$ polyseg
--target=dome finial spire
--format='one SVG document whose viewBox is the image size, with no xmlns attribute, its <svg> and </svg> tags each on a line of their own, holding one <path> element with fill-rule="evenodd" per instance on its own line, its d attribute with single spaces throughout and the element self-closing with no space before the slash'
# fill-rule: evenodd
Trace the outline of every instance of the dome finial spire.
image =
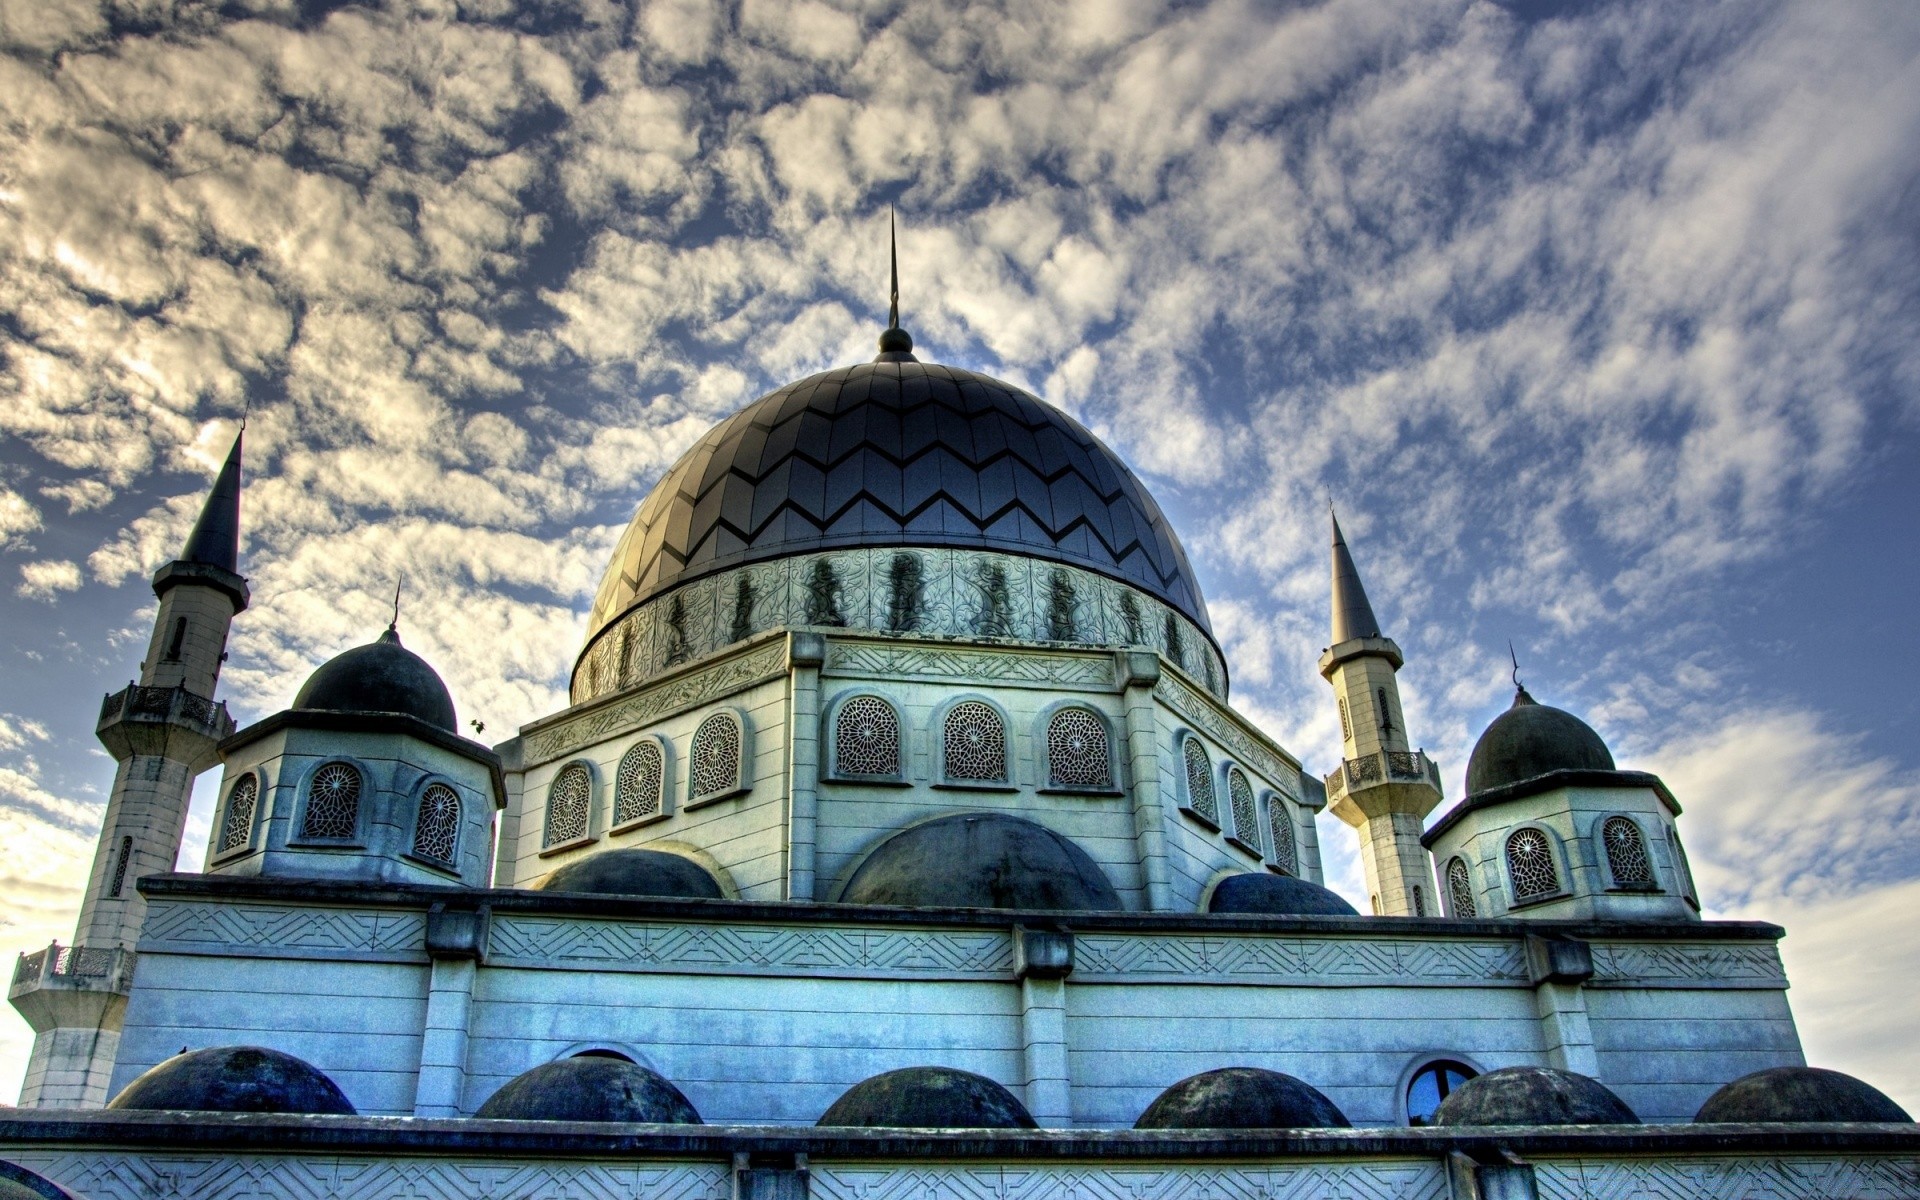
<svg viewBox="0 0 1920 1200">
<path fill-rule="evenodd" d="M 397 572 L 392 607 L 392 613 L 389 626 L 378 641 L 398 644 L 397 624 L 400 613 L 401 598 L 404 576 L 404 572 Z"/>
<path fill-rule="evenodd" d="M 1514 649 L 1511 639 L 1509 641 L 1510 659 L 1512 663 L 1512 677 L 1516 690 L 1513 706 L 1536 703 L 1527 691 L 1521 681 L 1518 672 L 1517 654 Z"/>
<path fill-rule="evenodd" d="M 890 267 L 889 324 L 879 337 L 880 354 L 875 361 L 917 361 L 911 354 L 913 343 L 911 336 L 899 326 L 899 294 L 896 222 L 894 208 L 889 205 L 889 247 Z"/>
</svg>

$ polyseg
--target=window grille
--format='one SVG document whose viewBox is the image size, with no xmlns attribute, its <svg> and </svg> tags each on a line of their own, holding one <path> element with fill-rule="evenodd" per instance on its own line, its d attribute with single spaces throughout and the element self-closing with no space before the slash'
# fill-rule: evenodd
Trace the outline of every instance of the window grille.
<svg viewBox="0 0 1920 1200">
<path fill-rule="evenodd" d="M 1522 902 L 1552 895 L 1561 889 L 1547 836 L 1538 829 L 1526 828 L 1516 832 L 1508 839 L 1506 849 L 1508 867 L 1516 900 Z"/>
<path fill-rule="evenodd" d="M 837 773 L 845 775 L 897 777 L 901 774 L 901 732 L 898 716 L 891 705 L 879 697 L 864 695 L 851 698 L 840 707 L 835 720 L 835 766 Z"/>
<path fill-rule="evenodd" d="M 1259 853 L 1261 847 L 1254 793 L 1245 774 L 1238 767 L 1230 767 L 1228 774 L 1229 801 L 1232 813 L 1235 839 Z"/>
<path fill-rule="evenodd" d="M 1602 839 L 1609 869 L 1615 884 L 1624 887 L 1652 887 L 1655 882 L 1650 861 L 1638 826 L 1629 817 L 1615 816 L 1606 820 L 1602 827 Z"/>
<path fill-rule="evenodd" d="M 742 750 L 740 728 L 732 716 L 724 713 L 715 713 L 704 720 L 696 730 L 690 755 L 691 794 L 695 797 L 706 797 L 735 791 L 740 787 Z"/>
<path fill-rule="evenodd" d="M 1104 724 L 1095 714 L 1085 708 L 1071 707 L 1058 711 L 1050 720 L 1047 735 L 1047 747 L 1050 785 L 1065 787 L 1110 787 L 1112 783 L 1111 757 L 1108 733 Z"/>
<path fill-rule="evenodd" d="M 334 762 L 320 768 L 311 780 L 300 836 L 313 839 L 352 839 L 357 833 L 359 802 L 362 790 L 362 779 L 359 771 L 348 763 Z"/>
<path fill-rule="evenodd" d="M 1391 734 L 1395 728 L 1392 718 L 1392 714 L 1387 692 L 1384 686 L 1376 689 L 1379 712 L 1379 719 L 1380 729 L 1383 734 Z"/>
<path fill-rule="evenodd" d="M 1343 697 L 1337 701 L 1343 741 L 1352 741 L 1352 733 L 1347 701 Z"/>
<path fill-rule="evenodd" d="M 1208 821 L 1217 824 L 1218 814 L 1210 760 L 1197 739 L 1190 738 L 1185 743 L 1184 754 L 1189 806 L 1193 812 Z"/>
<path fill-rule="evenodd" d="M 1463 858 L 1455 857 L 1449 861 L 1446 871 L 1446 878 L 1452 913 L 1455 918 L 1472 918 L 1478 915 L 1471 879 Z"/>
<path fill-rule="evenodd" d="M 1298 875 L 1298 854 L 1293 822 L 1285 801 L 1277 795 L 1269 794 L 1268 799 L 1268 818 L 1272 849 L 1271 862 L 1288 875 Z"/>
<path fill-rule="evenodd" d="M 117 864 L 113 875 L 109 894 L 109 898 L 119 898 L 122 894 L 125 880 L 130 864 L 133 848 L 133 839 L 130 835 L 123 837 L 117 858 Z"/>
<path fill-rule="evenodd" d="M 229 794 L 228 804 L 217 845 L 217 853 L 226 853 L 246 846 L 250 841 L 256 814 L 259 784 L 256 775 L 248 774 L 235 783 Z"/>
<path fill-rule="evenodd" d="M 1005 730 L 998 712 L 990 705 L 977 701 L 964 701 L 950 708 L 944 720 L 943 757 L 943 774 L 946 779 L 1003 782 L 1007 779 Z"/>
<path fill-rule="evenodd" d="M 584 764 L 574 763 L 563 769 L 555 778 L 549 789 L 543 845 L 547 847 L 565 844 L 585 838 L 589 832 L 592 786 L 591 774 Z"/>
<path fill-rule="evenodd" d="M 663 810 L 664 790 L 664 757 L 659 745 L 651 740 L 643 740 L 634 744 L 623 756 L 617 769 L 614 809 L 614 825 L 623 825 L 659 814 Z"/>
<path fill-rule="evenodd" d="M 413 842 L 413 853 L 448 865 L 454 864 L 461 818 L 461 803 L 453 789 L 444 784 L 436 783 L 427 788 L 421 798 Z"/>
<path fill-rule="evenodd" d="M 1418 884 L 1412 888 L 1412 900 L 1413 916 L 1418 917 L 1425 917 L 1427 913 L 1423 889 Z"/>
</svg>

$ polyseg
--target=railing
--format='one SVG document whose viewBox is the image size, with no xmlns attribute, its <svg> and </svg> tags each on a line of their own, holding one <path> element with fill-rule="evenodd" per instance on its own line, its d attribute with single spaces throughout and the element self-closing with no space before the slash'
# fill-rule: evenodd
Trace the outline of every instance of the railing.
<svg viewBox="0 0 1920 1200">
<path fill-rule="evenodd" d="M 1438 767 L 1421 751 L 1384 751 L 1344 761 L 1341 767 L 1324 777 L 1329 798 L 1353 789 L 1390 781 L 1426 781 L 1439 791 L 1441 787 Z"/>
<path fill-rule="evenodd" d="M 100 717 L 101 725 L 116 718 L 166 721 L 171 720 L 197 729 L 216 739 L 223 739 L 234 731 L 235 725 L 223 703 L 198 696 L 181 687 L 147 687 L 131 684 L 126 688 L 103 699 Z"/>
<path fill-rule="evenodd" d="M 45 949 L 19 955 L 12 983 L 14 988 L 33 983 L 76 979 L 103 980 L 122 974 L 123 966 L 131 956 L 129 952 L 118 948 L 62 946 L 56 940 Z"/>
</svg>

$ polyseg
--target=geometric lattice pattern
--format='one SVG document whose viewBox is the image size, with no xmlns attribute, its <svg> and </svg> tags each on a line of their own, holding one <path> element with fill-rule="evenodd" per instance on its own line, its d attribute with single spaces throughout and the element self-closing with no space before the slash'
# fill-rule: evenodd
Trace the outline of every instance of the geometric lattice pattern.
<svg viewBox="0 0 1920 1200">
<path fill-rule="evenodd" d="M 996 782 L 1003 782 L 1007 779 L 1005 730 L 998 712 L 990 705 L 977 701 L 963 701 L 947 711 L 943 729 L 943 774 L 945 779 Z"/>
<path fill-rule="evenodd" d="M 225 853 L 249 845 L 253 829 L 259 790 L 258 776 L 248 772 L 231 789 L 220 836 L 216 846 L 216 853 Z"/>
<path fill-rule="evenodd" d="M 1272 847 L 1270 862 L 1288 875 L 1297 875 L 1299 871 L 1297 843 L 1292 820 L 1286 802 L 1277 794 L 1269 794 L 1267 808 Z"/>
<path fill-rule="evenodd" d="M 1624 887 L 1651 887 L 1655 882 L 1651 866 L 1639 827 L 1630 819 L 1623 816 L 1615 816 L 1606 820 L 1602 828 L 1602 840 L 1610 873 L 1615 884 Z"/>
<path fill-rule="evenodd" d="M 704 720 L 696 729 L 690 753 L 691 796 L 698 798 L 732 792 L 740 787 L 742 760 L 741 730 L 732 716 L 724 713 L 715 713 Z"/>
<path fill-rule="evenodd" d="M 562 845 L 587 837 L 590 827 L 592 788 L 591 774 L 585 764 L 575 763 L 567 766 L 555 778 L 549 789 L 543 838 L 543 847 Z"/>
<path fill-rule="evenodd" d="M 1558 893 L 1560 886 L 1548 839 L 1541 830 L 1526 827 L 1509 836 L 1506 846 L 1507 864 L 1516 900 L 1522 902 Z"/>
<path fill-rule="evenodd" d="M 350 764 L 335 762 L 324 766 L 312 777 L 301 832 L 301 837 L 312 839 L 351 839 L 356 835 L 362 783 L 360 772 Z"/>
<path fill-rule="evenodd" d="M 1478 916 L 1472 883 L 1466 863 L 1459 857 L 1453 857 L 1446 867 L 1446 880 L 1452 916 L 1465 919 Z"/>
<path fill-rule="evenodd" d="M 1067 787 L 1110 787 L 1112 783 L 1111 758 L 1109 739 L 1105 726 L 1093 713 L 1084 708 L 1070 707 L 1059 711 L 1050 720 L 1047 733 L 1047 748 L 1050 785 Z"/>
<path fill-rule="evenodd" d="M 1270 1166 L 1197 1162 L 1144 1166 L 1020 1162 L 1016 1164 L 839 1164 L 814 1166 L 810 1179 L 812 1200 L 1215 1200 L 1245 1198 L 1269 1200 L 1447 1200 L 1449 1191 L 1442 1161 L 1357 1162 L 1330 1160 Z"/>
<path fill-rule="evenodd" d="M 623 756 L 617 769 L 614 814 L 614 824 L 618 826 L 660 814 L 663 809 L 665 786 L 664 756 L 659 745 L 648 738 L 635 743 Z"/>
<path fill-rule="evenodd" d="M 891 704 L 876 696 L 862 695 L 847 700 L 838 711 L 835 723 L 834 762 L 836 773 L 842 775 L 896 778 L 901 774 L 901 731 L 898 717 Z"/>
<path fill-rule="evenodd" d="M 1210 759 L 1196 738 L 1187 738 L 1184 747 L 1184 758 L 1189 808 L 1204 819 L 1217 825 L 1219 818 Z"/>
<path fill-rule="evenodd" d="M 1235 839 L 1259 853 L 1261 848 L 1261 837 L 1258 825 L 1256 801 L 1251 785 L 1244 773 L 1238 767 L 1230 767 L 1228 774 L 1228 792 L 1233 821 Z"/>
<path fill-rule="evenodd" d="M 427 788 L 420 801 L 413 843 L 413 853 L 440 863 L 451 865 L 455 862 L 461 817 L 461 803 L 453 789 L 444 784 L 436 783 Z"/>
</svg>

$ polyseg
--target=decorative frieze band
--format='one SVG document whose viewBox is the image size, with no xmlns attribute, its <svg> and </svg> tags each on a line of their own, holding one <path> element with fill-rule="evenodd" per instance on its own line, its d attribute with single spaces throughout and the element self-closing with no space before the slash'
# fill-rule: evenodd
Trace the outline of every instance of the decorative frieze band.
<svg viewBox="0 0 1920 1200">
<path fill-rule="evenodd" d="M 1136 1167 L 1105 1167 L 1043 1163 L 1037 1164 L 812 1166 L 810 1195 L 815 1200 L 1219 1200 L 1236 1196 L 1266 1200 L 1317 1200 L 1336 1196 L 1348 1200 L 1446 1200 L 1449 1185 L 1439 1160 L 1391 1162 L 1317 1161 L 1286 1165 L 1159 1164 Z"/>
<path fill-rule="evenodd" d="M 1113 684 L 1113 666 L 1111 654 L 1067 654 L 1003 650 L 833 642 L 828 646 L 824 669 L 826 674 L 888 678 L 907 677 L 965 682 L 1022 683 L 1045 685 L 1109 687 Z"/>
<path fill-rule="evenodd" d="M 1294 986 L 1525 984 L 1528 979 L 1519 941 L 1398 940 L 1272 935 L 1215 936 L 1200 934 L 1152 935 L 1085 933 L 1076 935 L 1074 982 L 1135 982 L 1200 979 Z"/>
<path fill-rule="evenodd" d="M 270 952 L 298 957 L 369 957 L 424 961 L 425 914 L 417 910 L 359 909 L 190 901 L 160 900 L 151 904 L 141 931 L 140 953 Z"/>
<path fill-rule="evenodd" d="M 1011 979 L 1013 963 L 1011 936 L 1007 931 L 959 931 L 801 926 L 731 926 L 537 917 L 518 914 L 496 914 L 491 929 L 488 961 L 493 964 L 646 972 L 749 974 L 821 974 Z"/>
<path fill-rule="evenodd" d="M 1592 947 L 1596 983 L 1620 986 L 1681 987 L 1704 985 L 1785 988 L 1788 982 L 1775 943 L 1595 943 Z"/>
<path fill-rule="evenodd" d="M 1763 1196 L 1775 1200 L 1828 1200 L 1835 1197 L 1892 1199 L 1920 1195 L 1920 1160 L 1898 1156 L 1836 1155 L 1832 1156 L 1702 1157 L 1667 1157 L 1638 1159 L 1550 1161 L 1535 1163 L 1536 1184 L 1540 1200 L 1615 1200 L 1632 1197 L 1660 1197 L 1675 1200 L 1749 1200 Z"/>
<path fill-rule="evenodd" d="M 779 638 L 739 655 L 659 681 L 618 702 L 575 719 L 561 722 L 524 735 L 524 764 L 530 767 L 564 756 L 607 737 L 700 705 L 711 703 L 787 672 L 786 639 Z"/>
<path fill-rule="evenodd" d="M 1288 791 L 1296 801 L 1300 798 L 1298 767 L 1282 758 L 1273 748 L 1252 736 L 1237 722 L 1223 715 L 1215 706 L 1216 702 L 1202 696 L 1170 674 L 1163 672 L 1153 694 L 1197 729 L 1207 734 L 1226 747 L 1245 765 Z"/>
</svg>

